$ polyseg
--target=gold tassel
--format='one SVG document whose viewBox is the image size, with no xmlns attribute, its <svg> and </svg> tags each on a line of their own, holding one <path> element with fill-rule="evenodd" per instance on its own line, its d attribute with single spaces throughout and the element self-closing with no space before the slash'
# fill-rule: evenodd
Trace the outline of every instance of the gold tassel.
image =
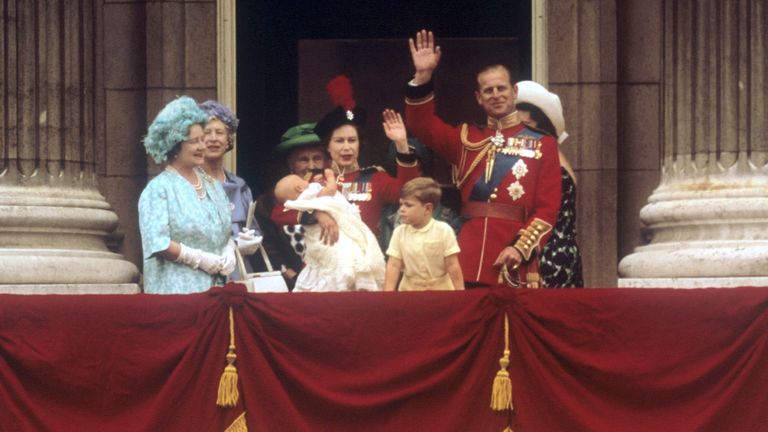
<svg viewBox="0 0 768 432">
<path fill-rule="evenodd" d="M 509 328 L 508 317 L 505 313 L 504 351 L 502 356 L 499 361 L 500 367 L 493 382 L 491 408 L 496 411 L 502 411 L 507 409 L 512 410 L 514 409 L 512 402 L 512 383 L 509 372 L 507 371 L 510 361 L 509 338 Z"/>
<path fill-rule="evenodd" d="M 508 426 L 509 427 L 505 428 L 502 432 L 514 432 L 512 428 Z"/>
<path fill-rule="evenodd" d="M 245 412 L 243 412 L 224 432 L 248 432 L 247 424 L 245 418 Z"/>
<path fill-rule="evenodd" d="M 234 325 L 233 312 L 231 305 L 229 308 L 229 315 L 230 345 L 226 356 L 227 364 L 221 377 L 218 390 L 217 405 L 223 407 L 234 407 L 237 403 L 239 397 L 238 386 L 238 379 L 237 370 L 234 364 L 236 360 L 237 356 L 235 352 Z"/>
</svg>

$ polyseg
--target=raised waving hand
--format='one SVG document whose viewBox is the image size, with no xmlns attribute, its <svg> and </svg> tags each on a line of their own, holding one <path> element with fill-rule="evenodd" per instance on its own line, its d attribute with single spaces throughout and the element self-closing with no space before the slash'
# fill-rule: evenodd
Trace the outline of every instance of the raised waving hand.
<svg viewBox="0 0 768 432">
<path fill-rule="evenodd" d="M 432 74 L 439 63 L 441 55 L 441 50 L 439 46 L 435 45 L 433 32 L 421 29 L 414 38 L 409 38 L 409 44 L 410 50 L 415 70 L 414 83 L 418 85 L 424 84 L 431 80 Z"/>
<path fill-rule="evenodd" d="M 385 109 L 383 112 L 383 123 L 382 123 L 384 131 L 387 137 L 395 143 L 396 148 L 399 153 L 408 153 L 409 149 L 407 139 L 407 133 L 401 114 L 391 109 Z"/>
</svg>

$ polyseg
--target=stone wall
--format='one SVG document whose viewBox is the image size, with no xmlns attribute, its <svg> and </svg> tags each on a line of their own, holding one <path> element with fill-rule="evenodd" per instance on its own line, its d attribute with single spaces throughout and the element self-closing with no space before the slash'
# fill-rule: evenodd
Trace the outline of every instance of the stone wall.
<svg viewBox="0 0 768 432">
<path fill-rule="evenodd" d="M 643 236 L 643 226 L 640 220 L 640 210 L 647 202 L 648 198 L 660 182 L 661 152 L 663 138 L 661 129 L 662 103 L 662 0 L 627 0 L 617 9 L 618 30 L 618 102 L 617 119 L 618 177 L 617 238 L 619 259 L 631 253 L 634 248 L 648 242 Z"/>
<path fill-rule="evenodd" d="M 103 88 L 97 89 L 101 93 L 99 110 L 103 127 L 103 143 L 99 144 L 98 167 L 100 189 L 118 215 L 120 223 L 115 236 L 121 241 L 120 252 L 141 268 L 142 256 L 137 205 L 139 196 L 150 176 L 158 171 L 158 167 L 147 158 L 141 141 L 149 124 L 160 109 L 177 95 L 188 95 L 199 101 L 216 98 L 216 1 L 140 1 L 130 2 L 105 0 L 99 7 L 98 16 L 103 53 L 102 60 Z"/>
<path fill-rule="evenodd" d="M 617 247 L 617 210 L 618 204 L 617 181 L 617 42 L 616 2 L 607 0 L 597 1 L 564 0 L 547 2 L 548 14 L 548 70 L 550 90 L 559 95 L 563 103 L 566 121 L 566 129 L 570 136 L 560 147 L 572 165 L 577 177 L 577 209 L 578 237 L 584 267 L 585 285 L 592 287 L 608 287 L 616 285 Z"/>
</svg>

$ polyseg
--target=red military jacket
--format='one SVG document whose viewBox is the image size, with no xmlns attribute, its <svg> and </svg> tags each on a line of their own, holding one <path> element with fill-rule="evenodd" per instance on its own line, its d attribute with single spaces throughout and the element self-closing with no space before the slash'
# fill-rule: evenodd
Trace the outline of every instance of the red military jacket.
<svg viewBox="0 0 768 432">
<path fill-rule="evenodd" d="M 461 250 L 459 258 L 465 281 L 490 286 L 499 286 L 501 269 L 492 265 L 506 246 L 513 246 L 522 253 L 525 263 L 518 271 L 521 281 L 526 282 L 526 273 L 537 273 L 537 255 L 548 238 L 557 218 L 561 199 L 561 181 L 558 151 L 555 139 L 519 122 L 515 112 L 493 124 L 500 126 L 499 132 L 494 128 L 463 124 L 457 127 L 448 125 L 435 115 L 434 97 L 430 95 L 422 100 L 406 99 L 406 127 L 415 137 L 453 165 L 453 180 L 460 191 L 462 203 L 462 215 L 468 218 L 460 230 L 458 241 Z"/>
<path fill-rule="evenodd" d="M 377 237 L 380 231 L 378 225 L 385 204 L 399 203 L 400 191 L 406 182 L 420 175 L 420 168 L 417 163 L 407 166 L 397 161 L 397 177 L 392 177 L 382 168 L 377 166 L 364 168 L 338 177 L 337 181 L 340 190 L 347 200 L 359 206 L 362 221 L 366 224 Z M 284 207 L 278 203 L 273 210 L 272 219 L 277 223 L 283 225 L 298 223 L 298 212 L 294 210 L 285 211 Z"/>
</svg>

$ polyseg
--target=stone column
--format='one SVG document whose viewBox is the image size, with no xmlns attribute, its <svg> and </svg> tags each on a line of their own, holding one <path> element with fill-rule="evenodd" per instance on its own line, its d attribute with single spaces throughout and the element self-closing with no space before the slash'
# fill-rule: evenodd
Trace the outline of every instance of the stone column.
<svg viewBox="0 0 768 432">
<path fill-rule="evenodd" d="M 547 2 L 547 39 L 549 89 L 560 96 L 565 113 L 566 129 L 570 136 L 560 147 L 574 169 L 578 180 L 577 203 L 578 244 L 581 250 L 586 287 L 616 287 L 617 231 L 605 228 L 616 226 L 617 202 L 617 133 L 616 124 L 617 102 L 617 52 L 616 48 L 617 30 L 617 2 L 613 0 L 558 0 Z"/>
<path fill-rule="evenodd" d="M 625 287 L 701 287 L 768 286 L 768 70 L 766 42 L 768 38 L 768 10 L 763 0 L 664 0 L 663 123 L 663 153 L 661 182 L 639 215 L 652 235 L 652 240 L 621 261 L 619 285 Z"/>
<path fill-rule="evenodd" d="M 67 1 L 10 0 L 0 3 L 0 17 L 3 34 L 0 44 L 0 69 L 4 74 L 0 88 L 0 245 L 0 293 L 138 293 L 138 271 L 135 266 L 107 248 L 106 236 L 117 227 L 117 217 L 97 189 L 95 162 L 96 129 L 95 94 L 95 0 Z"/>
</svg>

